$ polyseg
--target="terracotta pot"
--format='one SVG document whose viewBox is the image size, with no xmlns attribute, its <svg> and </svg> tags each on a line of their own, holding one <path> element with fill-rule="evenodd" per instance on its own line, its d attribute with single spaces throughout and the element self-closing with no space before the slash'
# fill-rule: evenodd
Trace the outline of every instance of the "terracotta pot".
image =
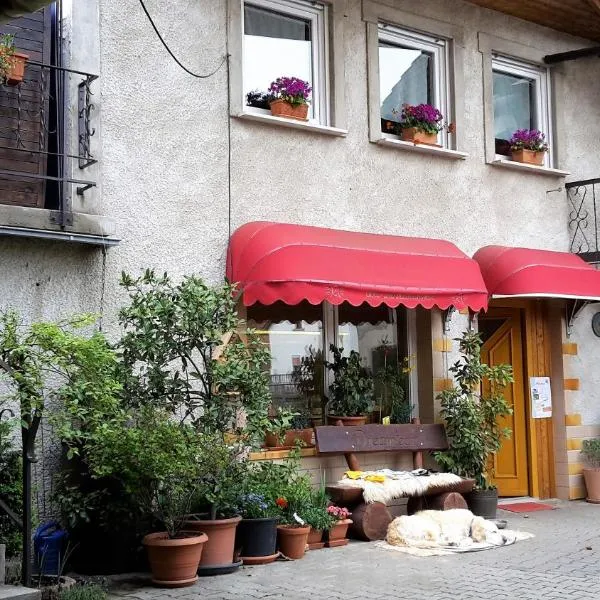
<svg viewBox="0 0 600 600">
<path fill-rule="evenodd" d="M 308 104 L 293 105 L 280 99 L 278 99 L 270 103 L 271 112 L 273 116 L 288 118 L 305 121 L 308 121 Z"/>
<path fill-rule="evenodd" d="M 241 515 L 227 519 L 209 520 L 199 519 L 187 520 L 183 522 L 182 526 L 185 530 L 200 533 L 204 533 L 208 536 L 208 540 L 205 544 L 202 553 L 200 565 L 205 566 L 226 565 L 231 564 L 234 560 L 234 554 L 236 531 L 237 526 L 242 519 Z"/>
<path fill-rule="evenodd" d="M 300 441 L 302 446 L 306 447 L 313 446 L 313 428 L 307 428 L 305 429 L 297 429 L 289 430 L 285 433 L 284 442 L 284 446 L 295 446 L 297 441 Z"/>
<path fill-rule="evenodd" d="M 277 435 L 273 433 L 265 433 L 265 437 L 264 442 L 265 446 L 269 448 L 279 448 L 284 446 L 283 435 Z"/>
<path fill-rule="evenodd" d="M 6 77 L 6 84 L 14 86 L 22 82 L 24 77 L 25 67 L 30 55 L 22 54 L 24 53 L 14 52 L 11 58 L 12 66 Z"/>
<path fill-rule="evenodd" d="M 311 527 L 310 530 L 307 540 L 308 545 L 312 544 L 317 543 L 322 541 L 323 534 L 323 530 L 316 530 Z"/>
<path fill-rule="evenodd" d="M 410 128 L 405 128 L 401 130 L 401 139 L 404 141 L 408 141 L 417 144 L 438 145 L 438 138 L 437 134 L 433 133 L 427 133 L 419 130 L 416 128 L 412 127 Z"/>
<path fill-rule="evenodd" d="M 337 522 L 328 532 L 328 540 L 333 541 L 340 540 L 346 538 L 347 533 L 349 526 L 354 522 L 350 519 L 345 519 Z"/>
<path fill-rule="evenodd" d="M 152 583 L 162 587 L 182 587 L 192 585 L 198 580 L 197 571 L 201 558 L 203 546 L 209 538 L 204 534 L 198 535 L 192 532 L 184 533 L 181 538 L 169 539 L 167 532 L 150 533 L 143 538 L 142 543 L 146 546 L 152 573 Z"/>
<path fill-rule="evenodd" d="M 337 422 L 341 420 L 344 426 L 351 426 L 366 425 L 367 416 L 350 417 L 346 416 L 328 415 L 327 420 L 328 425 L 337 425 Z"/>
<path fill-rule="evenodd" d="M 279 551 L 286 557 L 292 559 L 300 559 L 304 556 L 308 537 L 310 530 L 310 526 L 301 527 L 286 525 L 277 525 L 278 535 Z"/>
<path fill-rule="evenodd" d="M 545 155 L 545 151 L 541 151 L 541 152 L 523 149 L 519 150 L 513 150 L 511 153 L 513 161 L 541 166 L 544 162 Z"/>
<path fill-rule="evenodd" d="M 586 501 L 590 503 L 600 504 L 600 468 L 583 468 L 583 475 L 587 493 Z"/>
</svg>

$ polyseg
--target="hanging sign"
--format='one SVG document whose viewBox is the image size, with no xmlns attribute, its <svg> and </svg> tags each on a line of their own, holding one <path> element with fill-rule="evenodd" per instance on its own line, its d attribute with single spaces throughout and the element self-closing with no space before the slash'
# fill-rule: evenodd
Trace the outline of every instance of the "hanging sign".
<svg viewBox="0 0 600 600">
<path fill-rule="evenodd" d="M 552 417 L 552 405 L 550 379 L 549 377 L 530 377 L 531 414 L 532 418 L 547 418 Z"/>
</svg>

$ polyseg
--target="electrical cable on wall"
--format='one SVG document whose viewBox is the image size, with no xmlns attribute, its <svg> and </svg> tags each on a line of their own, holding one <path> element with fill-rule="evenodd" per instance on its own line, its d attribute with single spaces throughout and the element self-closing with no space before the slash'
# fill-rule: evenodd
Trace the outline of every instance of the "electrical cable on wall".
<svg viewBox="0 0 600 600">
<path fill-rule="evenodd" d="M 160 41 L 170 55 L 180 68 L 192 76 L 197 78 L 204 79 L 209 78 L 214 75 L 220 70 L 227 60 L 227 55 L 223 58 L 221 62 L 212 72 L 205 74 L 198 74 L 193 72 L 184 65 L 181 62 L 174 54 L 169 47 L 163 38 L 148 11 L 143 0 L 139 0 L 142 8 Z"/>
</svg>

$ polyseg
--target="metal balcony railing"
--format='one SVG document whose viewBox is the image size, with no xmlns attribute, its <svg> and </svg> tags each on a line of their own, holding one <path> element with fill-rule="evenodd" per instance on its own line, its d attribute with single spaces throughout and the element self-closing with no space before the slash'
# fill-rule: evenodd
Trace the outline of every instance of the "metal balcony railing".
<svg viewBox="0 0 600 600">
<path fill-rule="evenodd" d="M 569 206 L 570 251 L 577 254 L 589 263 L 600 264 L 600 178 L 566 183 L 566 189 Z"/>
<path fill-rule="evenodd" d="M 4 203 L 53 209 L 53 220 L 62 226 L 70 223 L 71 198 L 74 190 L 79 196 L 97 184 L 85 170 L 97 162 L 92 153 L 91 141 L 95 131 L 90 122 L 94 107 L 92 100 L 95 75 L 62 67 L 28 61 L 24 81 L 14 87 L 0 86 L 0 178 L 5 199 Z"/>
</svg>

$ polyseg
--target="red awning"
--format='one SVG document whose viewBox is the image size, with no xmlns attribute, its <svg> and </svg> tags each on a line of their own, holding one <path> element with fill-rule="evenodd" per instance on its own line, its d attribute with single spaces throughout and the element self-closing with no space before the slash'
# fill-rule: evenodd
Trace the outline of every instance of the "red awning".
<svg viewBox="0 0 600 600">
<path fill-rule="evenodd" d="M 473 258 L 478 262 L 491 297 L 546 297 L 591 300 L 600 300 L 600 272 L 573 253 L 499 246 L 487 246 L 477 251 Z"/>
<path fill-rule="evenodd" d="M 372 306 L 386 305 L 394 308 L 401 304 L 410 308 L 420 305 L 426 308 L 468 308 L 478 311 L 487 307 L 488 296 L 478 265 L 449 241 L 381 235 L 335 230 L 325 228 L 266 222 L 253 222 L 240 227 L 230 238 L 227 263 L 227 279 L 242 289 L 244 305 L 251 305 L 257 302 L 269 305 L 279 300 L 292 305 L 307 299 L 312 305 L 326 301 L 338 305 L 345 301 L 357 306 L 365 302 Z"/>
</svg>

